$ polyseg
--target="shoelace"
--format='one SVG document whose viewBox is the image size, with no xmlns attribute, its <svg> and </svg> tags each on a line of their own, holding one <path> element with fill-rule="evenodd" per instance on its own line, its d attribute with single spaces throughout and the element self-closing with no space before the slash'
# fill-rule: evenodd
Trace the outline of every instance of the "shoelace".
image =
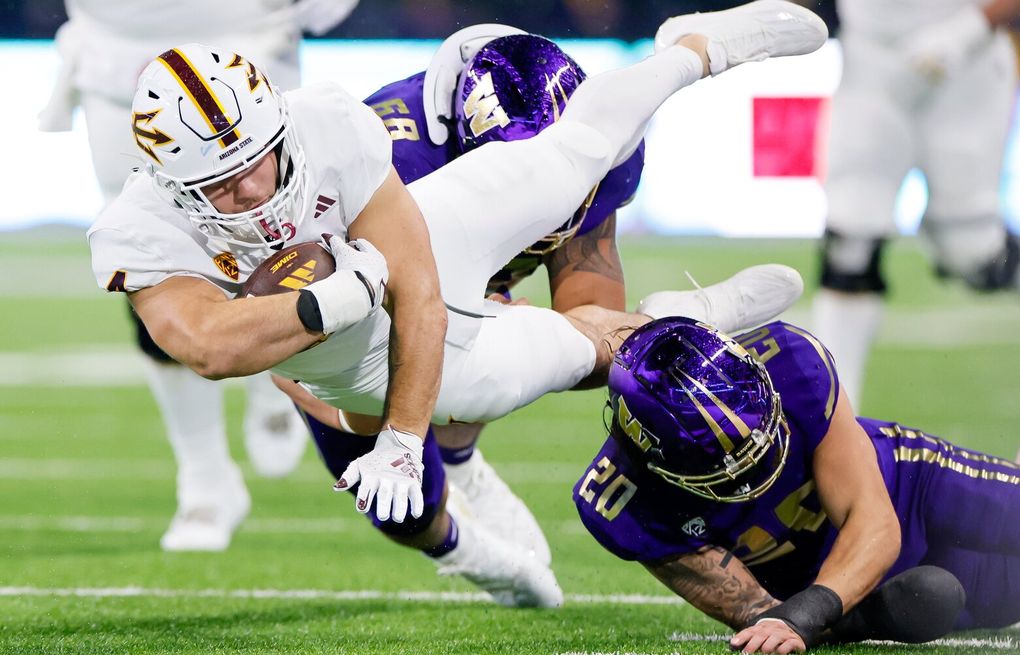
<svg viewBox="0 0 1020 655">
<path fill-rule="evenodd" d="M 699 298 L 704 302 L 707 316 L 712 316 L 712 304 L 710 296 L 705 292 L 704 288 L 700 285 L 689 271 L 685 269 L 684 273 L 692 285 L 694 286 Z"/>
</svg>

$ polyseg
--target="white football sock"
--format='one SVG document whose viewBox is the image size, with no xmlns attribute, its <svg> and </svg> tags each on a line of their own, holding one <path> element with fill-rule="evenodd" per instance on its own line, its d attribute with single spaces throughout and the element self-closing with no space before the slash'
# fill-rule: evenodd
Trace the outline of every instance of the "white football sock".
<svg viewBox="0 0 1020 655">
<path fill-rule="evenodd" d="M 278 389 L 272 381 L 269 371 L 245 377 L 244 379 L 246 394 L 246 413 L 254 412 L 261 415 L 289 412 L 296 412 L 293 402 L 286 394 Z"/>
<path fill-rule="evenodd" d="M 865 370 L 870 349 L 875 339 L 882 320 L 884 305 L 882 295 L 875 293 L 844 293 L 821 288 L 815 295 L 812 310 L 813 333 L 828 348 L 834 358 L 841 386 L 847 393 L 852 406 L 859 411 Z"/>
<path fill-rule="evenodd" d="M 572 95 L 561 120 L 565 122 L 573 121 L 592 127 L 607 138 L 611 150 L 616 156 L 612 166 L 617 166 L 632 155 L 644 135 L 649 120 L 661 104 L 679 90 L 700 80 L 704 64 L 695 52 L 686 47 L 674 46 L 627 67 L 602 73 L 583 82 Z"/>
<path fill-rule="evenodd" d="M 215 489 L 224 471 L 236 467 L 229 455 L 224 419 L 223 389 L 221 383 L 204 379 L 186 367 L 178 364 L 160 364 L 145 356 L 145 367 L 150 388 L 159 406 L 178 467 L 177 483 L 179 505 L 185 506 L 202 500 L 201 496 L 211 489 Z"/>
</svg>

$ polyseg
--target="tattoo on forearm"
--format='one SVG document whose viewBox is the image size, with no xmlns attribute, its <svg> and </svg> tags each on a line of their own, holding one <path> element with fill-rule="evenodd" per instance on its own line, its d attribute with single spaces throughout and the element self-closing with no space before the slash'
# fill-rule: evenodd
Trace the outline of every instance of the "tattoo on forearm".
<svg viewBox="0 0 1020 655">
<path fill-rule="evenodd" d="M 743 629 L 757 614 L 779 603 L 760 586 L 748 569 L 725 549 L 713 547 L 699 553 L 678 558 L 672 561 L 648 566 L 649 570 L 666 585 L 700 610 L 735 629 Z"/>
<path fill-rule="evenodd" d="M 552 278 L 575 271 L 594 273 L 623 284 L 623 272 L 615 241 L 615 217 L 610 216 L 592 231 L 583 235 L 576 236 L 551 253 L 546 263 Z"/>
</svg>

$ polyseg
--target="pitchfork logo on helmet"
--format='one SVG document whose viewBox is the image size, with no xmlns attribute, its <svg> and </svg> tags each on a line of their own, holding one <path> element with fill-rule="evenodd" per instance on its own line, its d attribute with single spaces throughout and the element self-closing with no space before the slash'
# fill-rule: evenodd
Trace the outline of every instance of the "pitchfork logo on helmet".
<svg viewBox="0 0 1020 655">
<path fill-rule="evenodd" d="M 775 482 L 785 464 L 789 445 L 789 430 L 782 413 L 779 395 L 774 390 L 767 370 L 736 342 L 710 326 L 687 318 L 674 317 L 653 321 L 635 331 L 619 348 L 609 375 L 610 406 L 614 415 L 610 433 L 624 444 L 654 472 L 668 482 L 704 498 L 725 502 L 740 502 L 760 496 Z"/>
<path fill-rule="evenodd" d="M 537 35 L 515 34 L 494 39 L 483 46 L 466 65 L 460 76 L 454 99 L 454 117 L 461 151 L 465 152 L 492 141 L 511 141 L 530 138 L 559 119 L 569 98 L 586 77 L 576 62 L 551 41 Z M 580 227 L 594 197 L 594 189 L 581 207 L 559 229 L 524 251 L 529 254 L 543 255 L 557 248 L 572 237 Z"/>
<path fill-rule="evenodd" d="M 284 229 L 285 222 L 296 226 L 300 219 L 307 178 L 303 152 L 295 137 L 284 98 L 273 88 L 267 76 L 255 64 L 232 52 L 198 44 L 188 44 L 163 52 L 142 71 L 133 103 L 133 132 L 147 170 L 159 188 L 176 205 L 184 209 L 198 230 L 210 237 L 229 244 L 261 248 L 280 246 L 294 229 Z M 277 158 L 277 190 L 265 204 L 244 212 L 228 214 L 217 211 L 204 192 L 207 187 L 250 168 L 271 154 Z"/>
</svg>

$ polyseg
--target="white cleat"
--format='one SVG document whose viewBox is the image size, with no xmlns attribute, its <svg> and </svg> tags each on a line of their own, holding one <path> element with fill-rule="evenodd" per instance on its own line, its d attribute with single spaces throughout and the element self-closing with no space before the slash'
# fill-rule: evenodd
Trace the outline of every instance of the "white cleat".
<svg viewBox="0 0 1020 655">
<path fill-rule="evenodd" d="M 650 294 L 638 304 L 636 312 L 650 316 L 655 319 L 671 316 L 684 316 L 710 324 L 725 333 L 733 333 L 748 329 L 771 320 L 790 307 L 803 293 L 803 280 L 795 269 L 780 264 L 769 264 L 750 267 L 741 271 L 724 281 L 695 291 L 663 291 Z"/>
<path fill-rule="evenodd" d="M 742 63 L 764 60 L 768 58 L 808 54 L 820 48 L 828 39 L 828 30 L 821 18 L 808 9 L 784 0 L 760 0 L 728 10 L 684 15 L 668 19 L 658 29 L 655 40 L 655 52 L 675 45 L 685 35 L 700 34 L 708 39 L 709 72 L 714 76 Z"/>
<path fill-rule="evenodd" d="M 547 566 L 551 563 L 551 552 L 547 541 L 536 519 L 522 500 L 516 495 L 484 459 L 477 448 L 470 459 L 462 464 L 444 466 L 448 478 L 453 485 L 462 492 L 473 517 L 497 537 L 521 546 L 541 563 Z"/>
<path fill-rule="evenodd" d="M 250 497 L 238 472 L 232 471 L 224 474 L 216 486 L 200 494 L 193 489 L 189 490 L 188 496 L 189 500 L 179 506 L 178 510 L 160 541 L 161 548 L 165 551 L 174 552 L 201 551 L 221 552 L 229 546 L 234 532 L 250 511 L 251 503 Z"/>
<path fill-rule="evenodd" d="M 244 441 L 249 460 L 255 472 L 262 477 L 277 478 L 285 476 L 292 472 L 300 462 L 310 438 L 307 427 L 288 398 L 274 386 L 266 373 L 247 379 L 247 405 L 244 423 Z"/>
<path fill-rule="evenodd" d="M 450 552 L 433 560 L 439 566 L 438 573 L 442 575 L 459 575 L 490 594 L 496 603 L 509 607 L 530 607 L 553 608 L 563 606 L 563 594 L 551 569 L 513 543 L 505 542 L 494 535 L 474 519 L 457 511 L 448 504 L 448 509 L 454 518 L 459 530 L 457 546 Z"/>
</svg>

